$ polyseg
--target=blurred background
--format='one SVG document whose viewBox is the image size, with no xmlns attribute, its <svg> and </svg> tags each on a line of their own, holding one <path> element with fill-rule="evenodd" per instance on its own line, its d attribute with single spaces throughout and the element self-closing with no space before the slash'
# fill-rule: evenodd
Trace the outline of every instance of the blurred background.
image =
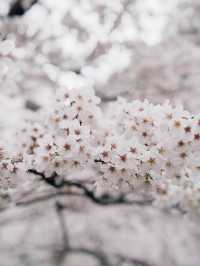
<svg viewBox="0 0 200 266">
<path fill-rule="evenodd" d="M 38 117 L 38 112 L 47 111 L 51 106 L 56 88 L 61 87 L 69 88 L 91 86 L 95 89 L 97 95 L 101 97 L 103 102 L 110 102 L 121 96 L 131 99 L 147 99 L 155 103 L 162 103 L 168 99 L 174 104 L 183 104 L 185 108 L 193 113 L 198 113 L 200 105 L 199 99 L 200 93 L 200 52 L 199 48 L 200 42 L 200 2 L 196 0 L 170 0 L 166 1 L 156 0 L 149 0 L 145 1 L 139 0 L 57 0 L 0 0 L 0 54 L 1 60 L 0 65 L 1 69 L 0 80 L 1 84 L 0 93 L 0 102 L 1 106 L 0 119 L 1 131 L 5 140 L 24 118 L 30 119 Z"/>
</svg>

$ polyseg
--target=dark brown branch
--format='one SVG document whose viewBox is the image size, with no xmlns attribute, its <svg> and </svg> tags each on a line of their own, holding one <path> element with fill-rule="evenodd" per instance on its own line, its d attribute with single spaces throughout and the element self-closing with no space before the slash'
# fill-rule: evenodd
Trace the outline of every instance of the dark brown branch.
<svg viewBox="0 0 200 266">
<path fill-rule="evenodd" d="M 146 205 L 152 203 L 152 199 L 150 199 L 142 201 L 134 201 L 127 199 L 127 195 L 123 193 L 119 193 L 121 195 L 113 196 L 109 194 L 103 194 L 102 196 L 98 197 L 96 196 L 94 191 L 87 188 L 87 186 L 79 182 L 66 180 L 63 179 L 59 177 L 55 171 L 50 177 L 46 177 L 43 172 L 41 173 L 34 169 L 29 169 L 28 172 L 37 175 L 41 177 L 43 181 L 45 181 L 47 184 L 52 186 L 56 188 L 62 188 L 66 187 L 77 188 L 81 190 L 85 196 L 93 202 L 100 205 L 104 205 L 129 204 L 133 204 Z"/>
<path fill-rule="evenodd" d="M 22 0 L 18 0 L 16 1 L 12 4 L 8 14 L 8 17 L 23 16 L 32 6 L 38 2 L 38 0 L 32 0 L 27 8 L 26 6 L 25 8 L 24 1 Z"/>
<path fill-rule="evenodd" d="M 106 164 L 106 162 L 100 159 L 95 159 L 94 162 L 97 163 Z"/>
</svg>

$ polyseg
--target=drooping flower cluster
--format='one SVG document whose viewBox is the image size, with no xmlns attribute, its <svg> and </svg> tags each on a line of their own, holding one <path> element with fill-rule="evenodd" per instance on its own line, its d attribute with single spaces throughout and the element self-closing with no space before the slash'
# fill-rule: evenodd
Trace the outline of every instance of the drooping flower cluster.
<svg viewBox="0 0 200 266">
<path fill-rule="evenodd" d="M 183 110 L 181 106 L 173 107 L 167 102 L 162 105 L 155 105 L 151 104 L 147 101 L 142 102 L 138 101 L 128 102 L 122 98 L 110 105 L 107 109 L 103 110 L 98 106 L 100 101 L 95 95 L 93 89 L 78 89 L 70 90 L 62 89 L 58 91 L 57 104 L 52 114 L 41 124 L 36 123 L 28 128 L 23 128 L 20 134 L 24 133 L 23 142 L 21 145 L 21 149 L 23 157 L 26 163 L 26 169 L 33 168 L 49 176 L 54 172 L 66 178 L 72 175 L 75 169 L 76 174 L 82 169 L 96 168 L 102 178 L 112 185 L 118 186 L 122 183 L 126 183 L 135 186 L 148 183 L 154 186 L 159 186 L 169 182 L 174 185 L 183 187 L 189 185 L 199 187 L 199 182 L 200 164 L 199 160 L 200 136 L 200 117 L 194 116 Z"/>
</svg>

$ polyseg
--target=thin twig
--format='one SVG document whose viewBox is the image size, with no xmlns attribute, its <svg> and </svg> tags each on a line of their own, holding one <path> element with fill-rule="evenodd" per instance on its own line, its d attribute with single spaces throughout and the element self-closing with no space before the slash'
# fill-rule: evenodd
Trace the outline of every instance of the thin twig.
<svg viewBox="0 0 200 266">
<path fill-rule="evenodd" d="M 70 196 L 68 195 L 74 195 L 78 196 L 81 194 L 73 192 L 74 193 L 72 193 L 68 191 L 66 194 L 66 191 L 58 191 L 51 193 L 42 195 L 29 199 L 25 201 L 23 200 L 24 201 L 19 201 L 15 204 L 18 206 L 27 206 L 33 204 L 39 203 L 45 201 L 47 201 L 53 199 L 57 199 L 59 197 L 68 196 L 66 195 Z"/>
<path fill-rule="evenodd" d="M 62 205 L 58 202 L 56 202 L 55 207 L 57 214 L 59 218 L 60 227 L 62 228 L 62 232 L 63 246 L 66 248 L 64 249 L 69 249 L 69 238 L 67 229 L 64 216 L 62 210 L 63 210 Z"/>
</svg>

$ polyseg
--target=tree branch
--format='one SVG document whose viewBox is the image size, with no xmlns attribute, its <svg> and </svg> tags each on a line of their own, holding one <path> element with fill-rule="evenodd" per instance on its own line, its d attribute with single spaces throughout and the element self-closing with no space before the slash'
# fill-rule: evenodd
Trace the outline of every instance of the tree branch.
<svg viewBox="0 0 200 266">
<path fill-rule="evenodd" d="M 58 173 L 54 172 L 50 177 L 47 177 L 42 173 L 34 169 L 29 169 L 28 172 L 36 175 L 40 176 L 45 183 L 58 189 L 59 188 L 69 187 L 74 188 L 78 188 L 83 194 L 85 196 L 91 201 L 94 203 L 101 205 L 116 205 L 123 204 L 132 205 L 130 204 L 146 205 L 151 204 L 153 200 L 151 199 L 147 199 L 142 201 L 136 200 L 131 200 L 127 198 L 127 194 L 121 193 L 117 196 L 113 196 L 109 194 L 103 194 L 102 196 L 98 197 L 96 196 L 94 191 L 88 188 L 87 187 L 86 185 L 79 182 L 66 180 L 65 180 L 56 174 Z"/>
<path fill-rule="evenodd" d="M 38 0 L 31 0 L 31 1 L 28 7 L 25 7 L 24 2 L 23 0 L 19 0 L 15 1 L 11 6 L 8 14 L 8 17 L 23 16 L 32 6 L 38 2 Z"/>
</svg>

